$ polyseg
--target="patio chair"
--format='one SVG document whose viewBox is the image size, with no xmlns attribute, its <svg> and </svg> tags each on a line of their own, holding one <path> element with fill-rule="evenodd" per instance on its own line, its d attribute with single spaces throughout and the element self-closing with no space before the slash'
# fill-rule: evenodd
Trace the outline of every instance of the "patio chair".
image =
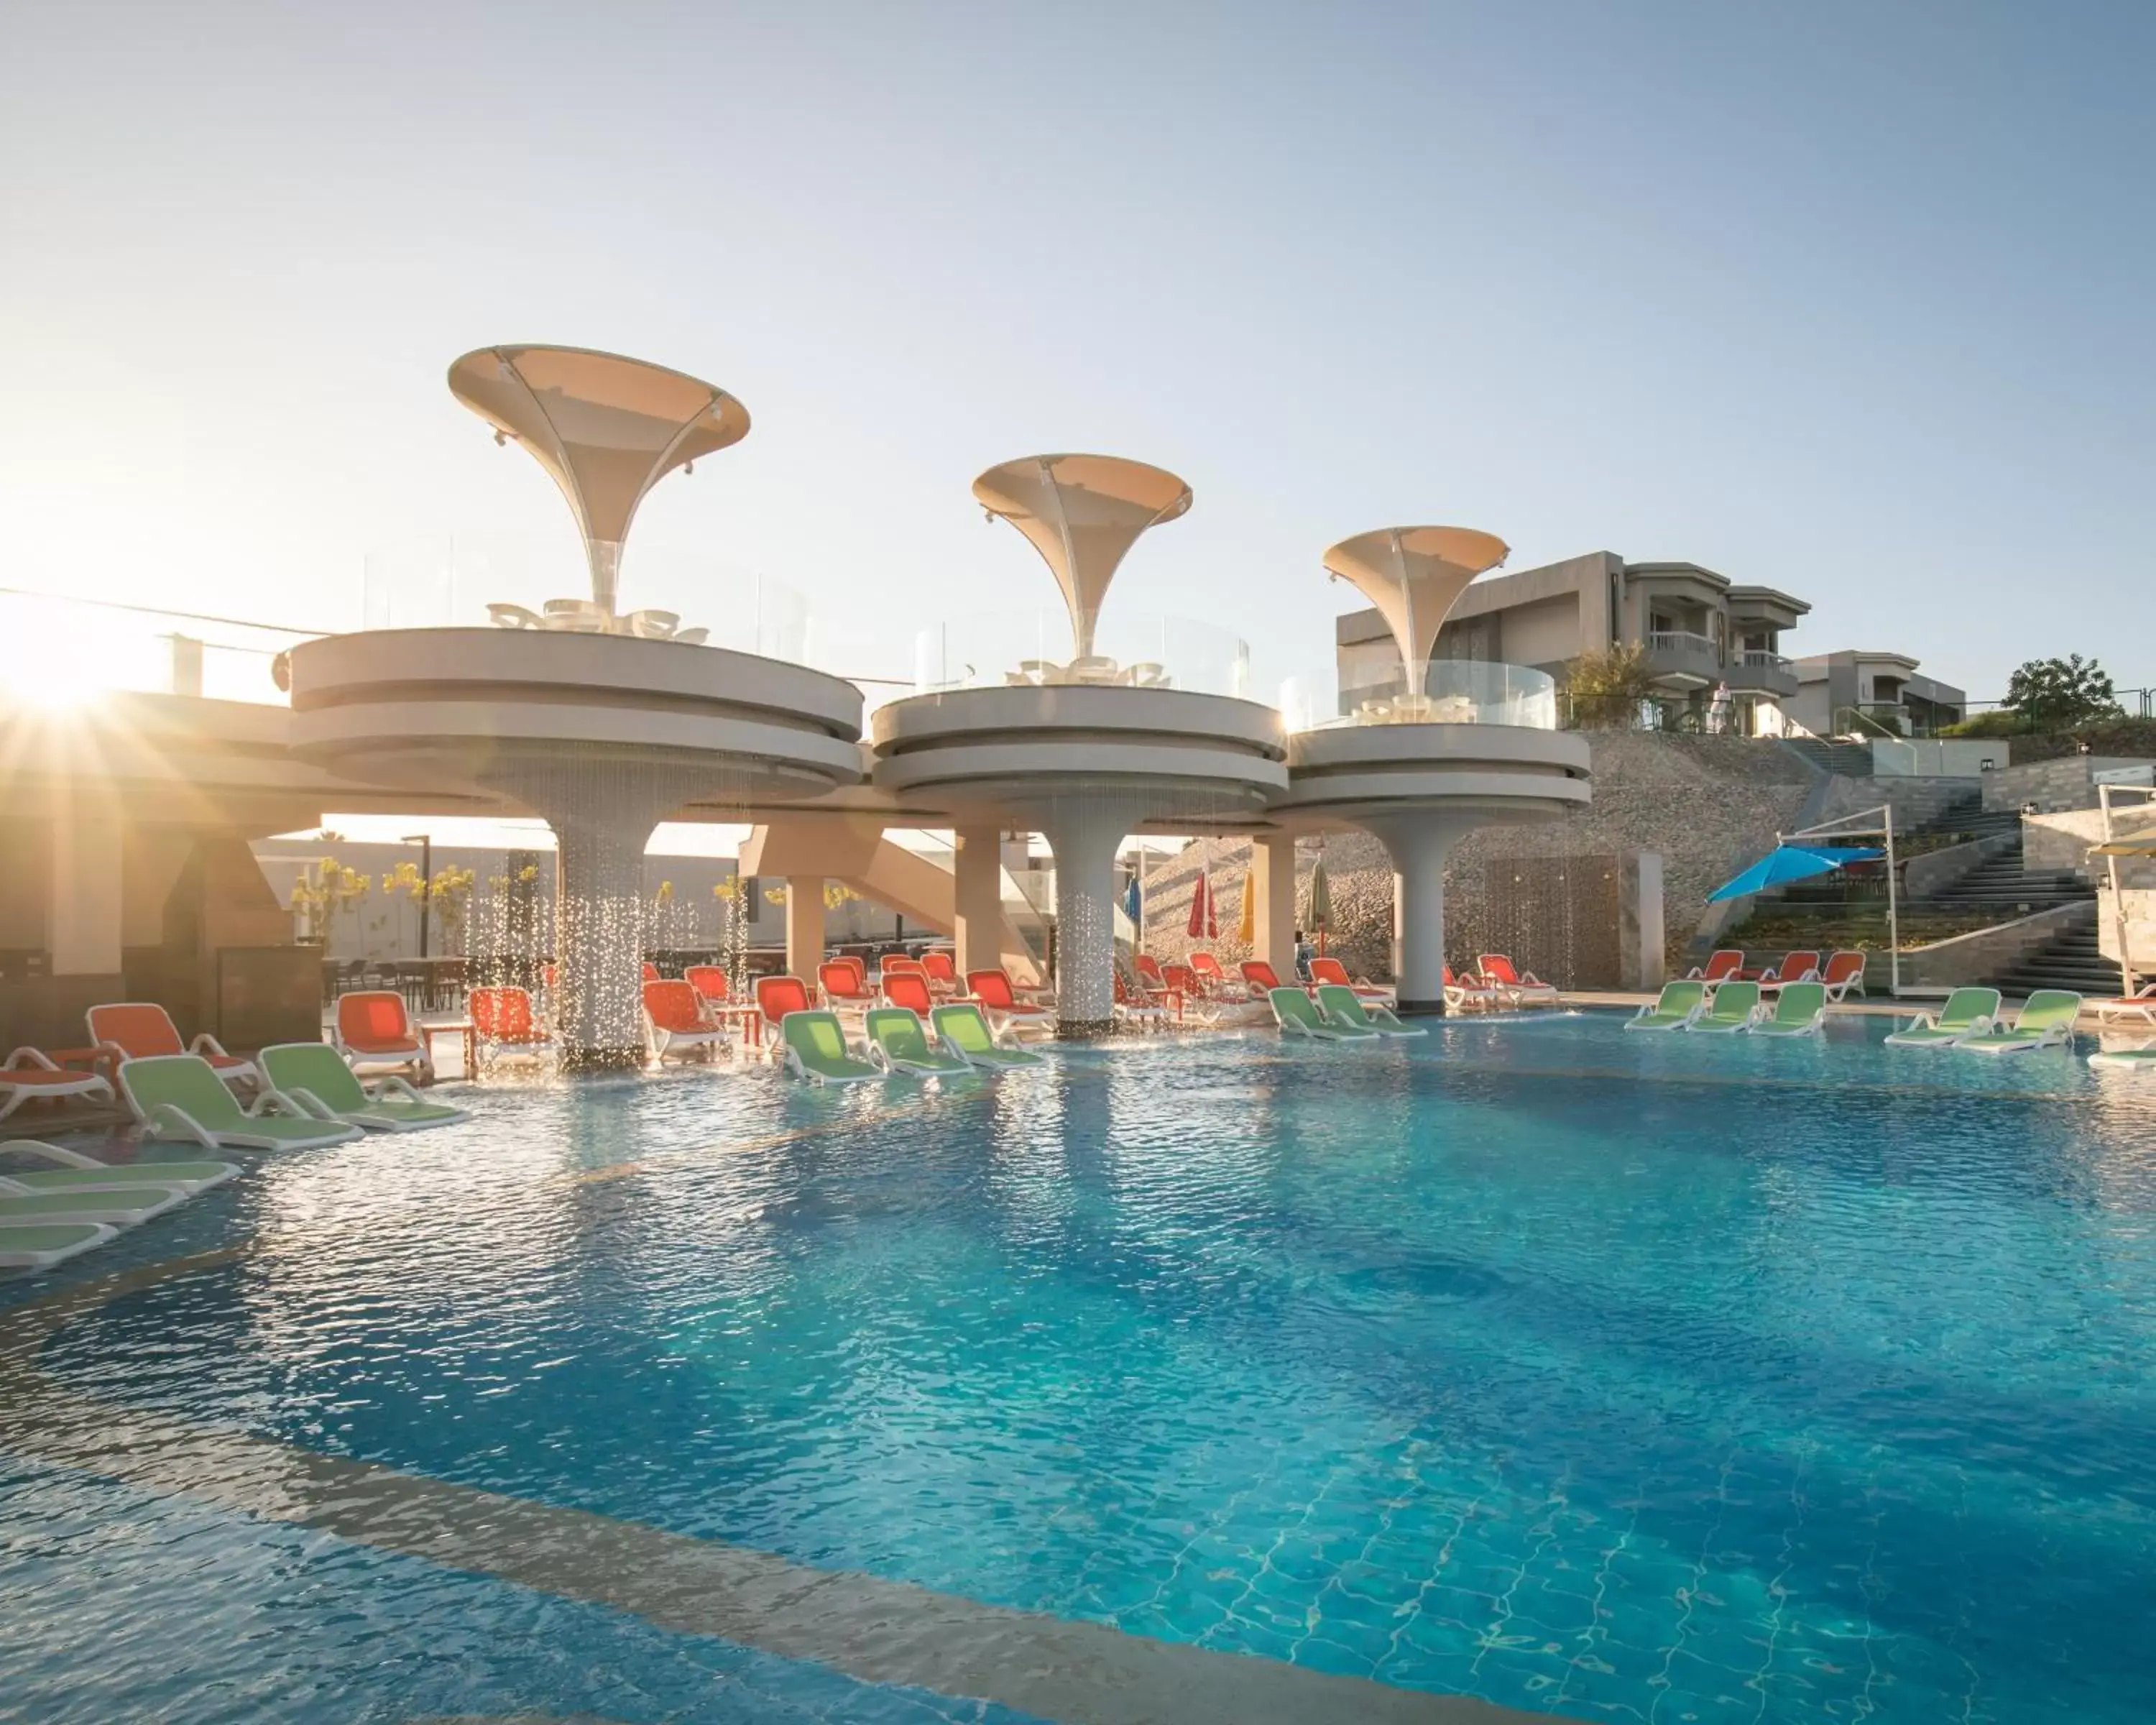
<svg viewBox="0 0 2156 1725">
<path fill-rule="evenodd" d="M 728 1004 L 731 998 L 730 978 L 724 968 L 717 965 L 696 964 L 685 967 L 682 978 L 694 988 L 706 1009 Z"/>
<path fill-rule="evenodd" d="M 457 1123 L 470 1117 L 465 1110 L 426 1101 L 403 1078 L 393 1075 L 364 1086 L 334 1049 L 321 1042 L 277 1045 L 262 1050 L 261 1065 L 270 1084 L 319 1119 L 356 1126 L 366 1130 L 404 1132 Z"/>
<path fill-rule="evenodd" d="M 1695 967 L 1686 973 L 1686 979 L 1703 981 L 1711 988 L 1722 981 L 1735 978 L 1743 969 L 1744 955 L 1741 949 L 1717 949 L 1712 953 L 1705 968 Z"/>
<path fill-rule="evenodd" d="M 946 948 L 931 948 L 922 952 L 918 960 L 929 980 L 932 993 L 956 993 L 960 987 L 960 980 L 956 967 L 954 953 Z"/>
<path fill-rule="evenodd" d="M 2121 1070 L 2147 1075 L 2156 1074 L 2156 1046 L 2145 1045 L 2129 1049 L 2101 1050 L 2088 1055 L 2087 1064 L 2093 1069 Z"/>
<path fill-rule="evenodd" d="M 807 986 L 801 979 L 788 973 L 756 978 L 754 989 L 756 1004 L 765 1024 L 774 1032 L 782 1032 L 784 1019 L 793 1013 L 811 1010 L 814 1007 Z M 773 1059 L 781 1057 L 782 1044 L 779 1035 L 767 1038 Z"/>
<path fill-rule="evenodd" d="M 1677 1031 L 1687 1029 L 1706 1009 L 1708 987 L 1703 978 L 1666 983 L 1653 1006 L 1644 1006 L 1623 1026 L 1626 1031 Z"/>
<path fill-rule="evenodd" d="M 1478 972 L 1482 982 L 1510 996 L 1516 1004 L 1556 1004 L 1559 994 L 1556 986 L 1543 982 L 1532 973 L 1519 971 L 1507 955 L 1485 952 L 1477 957 Z"/>
<path fill-rule="evenodd" d="M 893 973 L 886 972 L 882 979 L 882 991 L 885 1001 L 888 1005 L 912 1011 L 925 1020 L 932 1010 L 934 1004 L 927 976 L 906 972 Z"/>
<path fill-rule="evenodd" d="M 856 960 L 841 959 L 824 962 L 819 968 L 819 983 L 827 1004 L 862 1012 L 875 1004 L 875 998 L 865 984 L 865 968 Z"/>
<path fill-rule="evenodd" d="M 1779 966 L 1764 973 L 1758 980 L 1763 992 L 1769 993 L 1789 983 L 1817 979 L 1822 955 L 1817 949 L 1800 949 L 1786 953 Z"/>
<path fill-rule="evenodd" d="M 1766 1012 L 1762 1001 L 1761 983 L 1732 980 L 1719 984 L 1706 1009 L 1683 1028 L 1692 1033 L 1732 1034 L 1748 1031 Z"/>
<path fill-rule="evenodd" d="M 1243 961 L 1240 968 L 1246 992 L 1252 1000 L 1267 1000 L 1272 990 L 1283 986 L 1273 966 L 1268 961 L 1251 959 Z"/>
<path fill-rule="evenodd" d="M 1332 1021 L 1322 1014 L 1316 1003 L 1301 989 L 1284 987 L 1274 989 L 1268 998 L 1278 1027 L 1283 1037 L 1296 1037 L 1324 1041 L 1377 1041 L 1381 1040 L 1376 1029 L 1359 1028 Z"/>
<path fill-rule="evenodd" d="M 644 982 L 651 982 L 661 980 L 661 974 L 656 963 L 646 959 L 641 965 L 641 980 Z"/>
<path fill-rule="evenodd" d="M 2074 991 L 2041 989 L 2030 993 L 2010 1027 L 1996 1021 L 1984 1030 L 1965 1037 L 1954 1045 L 1957 1049 L 1989 1054 L 2017 1053 L 2053 1045 L 2071 1046 L 2083 996 Z"/>
<path fill-rule="evenodd" d="M 15 1176 L 0 1173 L 0 1226 L 24 1226 L 92 1224 L 125 1230 L 165 1212 L 192 1196 L 190 1189 L 176 1184 L 154 1183 L 141 1176 L 126 1184 L 104 1183 L 93 1186 L 43 1190 Z"/>
<path fill-rule="evenodd" d="M 1188 963 L 1204 988 L 1209 993 L 1225 992 L 1229 980 L 1215 954 L 1209 951 L 1194 951 L 1189 955 Z"/>
<path fill-rule="evenodd" d="M 390 990 L 352 992 L 338 997 L 333 1029 L 335 1045 L 354 1070 L 412 1072 L 421 1084 L 430 1083 L 434 1076 L 431 1060 L 401 995 Z"/>
<path fill-rule="evenodd" d="M 864 1021 L 871 1059 L 891 1072 L 932 1076 L 968 1070 L 968 1063 L 954 1052 L 930 1045 L 921 1018 L 916 1011 L 902 1006 L 886 1006 L 870 1009 Z"/>
<path fill-rule="evenodd" d="M 1171 1008 L 1157 1004 L 1151 996 L 1126 979 L 1119 968 L 1113 977 L 1112 1011 L 1116 1020 L 1148 1029 L 1163 1027 L 1173 1015 Z"/>
<path fill-rule="evenodd" d="M 667 1059 L 694 1056 L 709 1059 L 729 1045 L 725 1030 L 713 1027 L 706 1016 L 701 997 L 689 982 L 678 978 L 645 982 L 642 986 L 642 1004 L 652 1055 L 663 1065 Z"/>
<path fill-rule="evenodd" d="M 937 1006 L 932 1018 L 939 1044 L 973 1066 L 996 1070 L 1043 1064 L 1043 1056 L 1033 1051 L 998 1045 L 987 1018 L 974 1002 L 959 1002 Z"/>
<path fill-rule="evenodd" d="M 1886 1037 L 1887 1045 L 1913 1047 L 1946 1047 L 1989 1029 L 1999 1014 L 2000 991 L 1988 988 L 1964 988 L 1954 989 L 1938 1013 L 1917 1014 L 1906 1026 Z"/>
<path fill-rule="evenodd" d="M 998 968 L 968 971 L 965 980 L 972 1001 L 987 1013 L 991 1025 L 999 1032 L 1015 1027 L 1051 1029 L 1055 1014 L 1052 1008 L 1019 1000 L 1007 973 Z"/>
<path fill-rule="evenodd" d="M 1389 1007 L 1366 1001 L 1351 987 L 1342 983 L 1320 983 L 1316 991 L 1317 1002 L 1326 1021 L 1337 1027 L 1374 1032 L 1382 1036 L 1399 1038 L 1422 1037 L 1428 1034 L 1424 1027 L 1405 1025 Z"/>
<path fill-rule="evenodd" d="M 191 1053 L 203 1058 L 227 1084 L 257 1086 L 260 1077 L 253 1062 L 229 1055 L 213 1036 L 204 1031 L 185 1045 L 167 1011 L 154 1003 L 124 1003 L 93 1006 L 86 1014 L 90 1042 L 121 1060 Z"/>
<path fill-rule="evenodd" d="M 554 1052 L 554 1041 L 538 1019 L 531 996 L 526 989 L 511 984 L 475 988 L 468 995 L 467 1004 L 481 1060 L 489 1063 L 507 1060 L 541 1061 Z"/>
<path fill-rule="evenodd" d="M 2107 1024 L 2120 1023 L 2136 1018 L 2156 1029 L 2156 981 L 2145 984 L 2132 994 L 2102 999 L 2085 1004 L 2101 1022 Z"/>
<path fill-rule="evenodd" d="M 191 1196 L 222 1183 L 240 1173 L 239 1164 L 220 1161 L 164 1161 L 126 1164 L 108 1163 L 74 1150 L 34 1140 L 16 1139 L 0 1143 L 0 1156 L 25 1158 L 45 1165 L 28 1169 L 9 1167 L 7 1178 L 33 1192 L 106 1189 L 148 1183 L 178 1188 Z"/>
<path fill-rule="evenodd" d="M 1493 986 L 1472 975 L 1464 979 L 1457 976 L 1450 965 L 1445 965 L 1441 972 L 1441 988 L 1447 1009 L 1451 1011 L 1488 1010 L 1504 1004 L 1503 994 Z"/>
<path fill-rule="evenodd" d="M 0 1071 L 0 1121 L 5 1120 L 27 1101 L 41 1099 L 57 1101 L 72 1097 L 86 1097 L 94 1101 L 113 1102 L 116 1096 L 109 1081 L 100 1075 L 64 1069 L 41 1050 L 26 1045 L 12 1051 Z"/>
<path fill-rule="evenodd" d="M 1820 981 L 1799 981 L 1785 984 L 1779 992 L 1772 1016 L 1759 1016 L 1749 1028 L 1753 1035 L 1779 1038 L 1822 1035 L 1827 996 L 1826 986 Z"/>
<path fill-rule="evenodd" d="M 0 1268 L 41 1271 L 116 1238 L 118 1230 L 108 1224 L 11 1224 L 0 1227 Z"/>
<path fill-rule="evenodd" d="M 119 1068 L 119 1087 L 131 1111 L 152 1137 L 165 1141 L 193 1142 L 208 1149 L 236 1148 L 263 1151 L 312 1148 L 342 1143 L 362 1135 L 359 1126 L 327 1123 L 312 1116 L 301 1104 L 264 1083 L 253 1103 L 244 1110 L 213 1068 L 202 1056 L 183 1054 L 126 1060 Z"/>
<path fill-rule="evenodd" d="M 887 1075 L 882 1067 L 855 1057 L 850 1050 L 838 1016 L 829 1009 L 813 1009 L 788 1014 L 780 1026 L 784 1061 L 793 1076 L 815 1085 L 843 1084 L 884 1079 Z"/>
<path fill-rule="evenodd" d="M 1830 1002 L 1838 1004 L 1852 991 L 1861 997 L 1865 993 L 1866 954 L 1858 951 L 1844 949 L 1833 952 L 1820 979 Z"/>
<path fill-rule="evenodd" d="M 1352 979 L 1343 963 L 1338 958 L 1329 957 L 1313 957 L 1309 966 L 1312 984 L 1347 987 L 1365 1001 L 1391 1002 L 1395 997 L 1395 990 L 1373 983 L 1366 978 L 1360 980 Z"/>
</svg>

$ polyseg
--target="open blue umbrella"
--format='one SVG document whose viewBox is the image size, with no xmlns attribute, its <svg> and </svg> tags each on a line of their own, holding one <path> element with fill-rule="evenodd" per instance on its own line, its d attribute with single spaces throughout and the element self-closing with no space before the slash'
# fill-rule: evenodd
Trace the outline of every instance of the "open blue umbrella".
<svg viewBox="0 0 2156 1725">
<path fill-rule="evenodd" d="M 1764 888 L 1837 870 L 1850 864 L 1881 860 L 1885 851 L 1876 848 L 1783 845 L 1708 896 L 1711 903 L 1756 894 Z"/>
</svg>

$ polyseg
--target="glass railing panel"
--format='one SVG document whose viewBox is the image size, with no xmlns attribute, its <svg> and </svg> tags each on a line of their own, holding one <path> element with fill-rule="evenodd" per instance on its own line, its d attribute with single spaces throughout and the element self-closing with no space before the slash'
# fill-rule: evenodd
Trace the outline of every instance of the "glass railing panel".
<svg viewBox="0 0 2156 1725">
<path fill-rule="evenodd" d="M 1114 614 L 1101 619 L 1091 655 L 1075 655 L 1068 616 L 1059 608 L 990 613 L 931 624 L 916 634 L 915 694 L 931 695 L 983 687 L 1078 685 L 1109 688 L 1168 689 L 1248 699 L 1251 694 L 1248 644 L 1225 628 L 1200 620 L 1160 614 Z"/>
<path fill-rule="evenodd" d="M 312 637 L 310 632 L 249 620 L 28 592 L 0 590 L 0 634 L 9 647 L 0 664 L 0 697 L 46 706 L 78 706 L 108 691 L 176 694 L 262 704 L 282 704 L 289 698 L 277 680 L 280 656 L 292 645 Z"/>
<path fill-rule="evenodd" d="M 1411 691 L 1404 675 L 1396 670 L 1386 678 L 1342 686 L 1336 667 L 1290 678 L 1281 685 L 1280 707 L 1291 732 L 1349 726 L 1413 723 L 1493 724 L 1551 730 L 1558 728 L 1558 710 L 1555 678 L 1530 667 L 1484 661 L 1435 660 L 1420 689 Z"/>
</svg>

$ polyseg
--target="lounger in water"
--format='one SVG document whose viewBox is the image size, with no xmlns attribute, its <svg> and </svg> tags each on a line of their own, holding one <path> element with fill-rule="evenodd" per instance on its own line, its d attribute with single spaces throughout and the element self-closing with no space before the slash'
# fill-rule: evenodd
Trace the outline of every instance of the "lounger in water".
<svg viewBox="0 0 2156 1725">
<path fill-rule="evenodd" d="M 869 1010 L 865 1026 L 874 1058 L 892 1072 L 932 1075 L 970 1070 L 967 1061 L 948 1050 L 937 1049 L 929 1043 L 922 1021 L 914 1010 L 903 1007 L 886 1006 Z"/>
<path fill-rule="evenodd" d="M 1043 1057 L 1029 1050 L 1001 1046 L 995 1042 L 979 1006 L 969 1003 L 961 1003 L 937 1007 L 932 1019 L 940 1045 L 972 1066 L 995 1070 L 1042 1064 Z"/>
<path fill-rule="evenodd" d="M 851 1056 L 838 1016 L 828 1009 L 791 1012 L 782 1020 L 780 1028 L 787 1066 L 796 1076 L 815 1084 L 848 1083 L 883 1079 L 886 1075 L 880 1067 Z"/>
<path fill-rule="evenodd" d="M 321 1120 L 380 1131 L 402 1132 L 453 1124 L 469 1118 L 466 1110 L 426 1101 L 403 1079 L 394 1075 L 367 1086 L 352 1072 L 337 1050 L 321 1042 L 280 1045 L 262 1050 L 259 1061 L 270 1086 L 300 1103 L 304 1111 Z"/>
<path fill-rule="evenodd" d="M 1425 1028 L 1406 1026 L 1389 1008 L 1367 1000 L 1350 985 L 1328 983 L 1319 985 L 1316 994 L 1326 1023 L 1335 1027 L 1394 1037 L 1419 1037 L 1427 1034 Z"/>
<path fill-rule="evenodd" d="M 172 1161 L 123 1165 L 106 1163 L 72 1150 L 33 1140 L 13 1140 L 0 1144 L 0 1157 L 26 1157 L 47 1166 L 27 1169 L 12 1167 L 4 1169 L 7 1178 L 33 1192 L 108 1189 L 146 1184 L 175 1187 L 191 1196 L 222 1183 L 240 1172 L 238 1164 L 218 1161 Z"/>
<path fill-rule="evenodd" d="M 360 1127 L 321 1121 L 308 1112 L 301 1104 L 267 1085 L 254 1104 L 244 1110 L 207 1062 L 191 1054 L 125 1060 L 119 1069 L 120 1087 L 131 1111 L 154 1138 L 193 1142 L 208 1149 L 231 1148 L 264 1150 L 310 1148 L 341 1143 L 360 1136 Z"/>
<path fill-rule="evenodd" d="M 2011 1027 L 1995 1023 L 1984 1032 L 1965 1038 L 1954 1045 L 1958 1049 L 1992 1054 L 2020 1052 L 2051 1045 L 2071 1045 L 2083 997 L 2076 991 L 2038 990 L 2030 994 Z"/>
<path fill-rule="evenodd" d="M 1727 1034 L 1748 1031 L 1763 1014 L 1760 983 L 1753 982 L 1727 981 L 1717 986 L 1706 1011 L 1697 1017 L 1685 1028 L 1690 1032 Z"/>
<path fill-rule="evenodd" d="M 1665 984 L 1655 1005 L 1643 1008 L 1624 1027 L 1627 1031 L 1680 1031 L 1692 1023 L 1705 1009 L 1708 985 L 1702 979 L 1673 981 Z"/>
<path fill-rule="evenodd" d="M 1782 985 L 1773 1016 L 1760 1018 L 1751 1025 L 1751 1034 L 1779 1038 L 1822 1035 L 1828 987 L 1824 982 L 1796 982 Z"/>
<path fill-rule="evenodd" d="M 188 1195 L 179 1188 L 143 1183 L 126 1187 L 52 1193 L 34 1193 L 9 1178 L 0 1175 L 0 1225 L 100 1224 L 117 1228 L 130 1227 L 161 1214 L 182 1201 Z"/>
<path fill-rule="evenodd" d="M 1964 988 L 1953 990 L 1942 1009 L 1935 1014 L 1919 1014 L 1902 1029 L 1889 1034 L 1885 1040 L 1888 1045 L 1915 1047 L 1942 1047 L 1955 1045 L 1967 1038 L 1989 1029 L 1998 1014 L 2000 998 L 1998 989 L 1987 988 Z"/>
<path fill-rule="evenodd" d="M 1268 998 L 1281 1032 L 1285 1036 L 1298 1036 L 1322 1040 L 1376 1040 L 1379 1035 L 1375 1028 L 1358 1028 L 1343 1022 L 1334 1022 L 1322 1015 L 1317 1004 L 1300 989 L 1282 988 L 1273 990 Z"/>
<path fill-rule="evenodd" d="M 0 1268 L 42 1271 L 115 1238 L 116 1230 L 109 1225 L 80 1224 L 0 1224 Z"/>
<path fill-rule="evenodd" d="M 2101 1051 L 2090 1055 L 2087 1063 L 2092 1068 L 2156 1074 L 2156 1047 L 2142 1047 L 2133 1049 Z"/>
</svg>

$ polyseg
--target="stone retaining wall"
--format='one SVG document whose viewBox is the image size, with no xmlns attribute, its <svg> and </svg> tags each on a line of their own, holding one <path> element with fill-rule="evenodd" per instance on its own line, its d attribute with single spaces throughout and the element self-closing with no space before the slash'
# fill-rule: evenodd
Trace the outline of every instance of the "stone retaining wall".
<svg viewBox="0 0 2156 1725">
<path fill-rule="evenodd" d="M 2147 758 L 2078 754 L 2005 768 L 1982 776 L 1983 804 L 1987 810 L 2020 810 L 2033 803 L 2039 814 L 2095 808 L 2098 801 L 2093 775 L 2097 772 L 2150 765 Z"/>
<path fill-rule="evenodd" d="M 2017 920 L 1902 952 L 1900 968 L 1903 988 L 1945 989 L 1964 985 L 1982 984 L 2068 929 L 2094 923 L 2096 904 L 2086 901 L 2055 906 Z"/>
</svg>

